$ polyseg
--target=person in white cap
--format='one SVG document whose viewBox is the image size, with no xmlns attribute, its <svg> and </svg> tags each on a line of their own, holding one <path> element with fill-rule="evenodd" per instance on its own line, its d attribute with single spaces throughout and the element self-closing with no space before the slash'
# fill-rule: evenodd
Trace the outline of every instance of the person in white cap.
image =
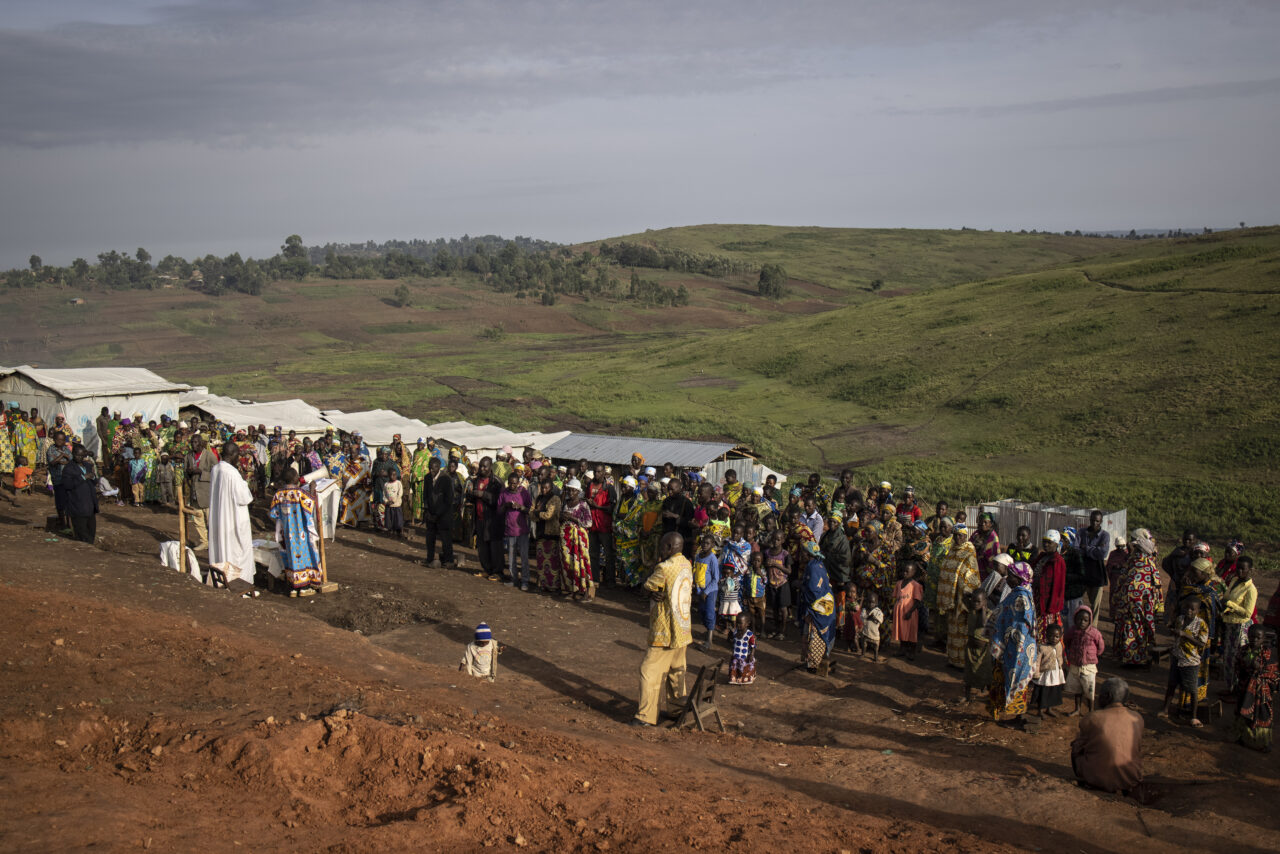
<svg viewBox="0 0 1280 854">
<path fill-rule="evenodd" d="M 1057 530 L 1049 529 L 1042 539 L 1042 549 L 1033 568 L 1032 590 L 1036 608 L 1036 627 L 1037 643 L 1048 643 L 1048 629 L 1050 625 L 1058 627 L 1060 637 L 1063 626 L 1062 613 L 1065 606 L 1066 566 L 1064 558 L 1060 553 L 1061 535 Z"/>
<path fill-rule="evenodd" d="M 589 547 L 589 532 L 592 526 L 591 508 L 583 498 L 582 484 L 577 478 L 571 478 L 563 487 L 563 506 L 561 512 L 561 596 L 572 596 L 575 601 L 590 601 L 594 599 L 595 585 L 592 577 Z"/>
<path fill-rule="evenodd" d="M 621 479 L 620 495 L 614 520 L 615 556 L 619 583 L 628 588 L 634 588 L 641 579 L 640 539 L 644 502 L 643 496 L 637 492 L 639 482 L 635 476 L 627 475 Z"/>
</svg>

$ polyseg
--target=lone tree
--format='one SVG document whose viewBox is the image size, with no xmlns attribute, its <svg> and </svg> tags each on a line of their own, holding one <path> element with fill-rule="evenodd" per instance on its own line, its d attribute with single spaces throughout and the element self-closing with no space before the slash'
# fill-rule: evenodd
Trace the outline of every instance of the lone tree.
<svg viewBox="0 0 1280 854">
<path fill-rule="evenodd" d="M 778 264 L 765 264 L 761 269 L 758 284 L 759 295 L 772 299 L 780 299 L 783 295 L 788 277 L 784 268 Z"/>
<path fill-rule="evenodd" d="M 400 307 L 409 307 L 411 304 L 411 294 L 407 284 L 401 283 L 395 288 L 394 295 L 396 301 Z"/>
</svg>

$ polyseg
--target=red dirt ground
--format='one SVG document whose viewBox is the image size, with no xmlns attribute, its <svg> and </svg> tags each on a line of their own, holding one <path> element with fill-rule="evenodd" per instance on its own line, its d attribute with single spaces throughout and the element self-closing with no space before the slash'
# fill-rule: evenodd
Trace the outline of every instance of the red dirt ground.
<svg viewBox="0 0 1280 854">
<path fill-rule="evenodd" d="M 1081 790 L 1071 783 L 1066 751 L 1076 724 L 1049 720 L 1035 736 L 999 728 L 958 702 L 959 684 L 934 653 L 877 666 L 842 655 L 840 676 L 822 679 L 794 669 L 795 644 L 762 643 L 757 684 L 720 690 L 729 734 L 631 730 L 637 670 L 645 639 L 643 604 L 628 594 L 610 592 L 581 607 L 413 562 L 422 546 L 344 529 L 328 555 L 339 593 L 296 601 L 269 594 L 246 601 L 202 586 L 157 564 L 156 542 L 170 537 L 174 516 L 158 511 L 104 505 L 97 548 L 67 541 L 40 529 L 51 502 L 40 496 L 15 509 L 0 500 L 0 629 L 6 689 L 0 701 L 0 785 L 7 807 L 0 818 L 0 850 L 305 851 L 469 850 L 668 851 L 703 849 L 827 851 L 1014 850 L 1084 851 L 1170 849 L 1253 851 L 1280 849 L 1276 759 L 1223 743 L 1220 719 L 1201 732 L 1153 721 L 1160 672 L 1137 679 L 1137 707 L 1148 715 L 1145 764 L 1160 797 L 1150 806 Z M 482 618 L 508 648 L 497 683 L 466 679 L 455 670 L 464 640 Z M 693 667 L 713 659 L 691 651 Z"/>
</svg>

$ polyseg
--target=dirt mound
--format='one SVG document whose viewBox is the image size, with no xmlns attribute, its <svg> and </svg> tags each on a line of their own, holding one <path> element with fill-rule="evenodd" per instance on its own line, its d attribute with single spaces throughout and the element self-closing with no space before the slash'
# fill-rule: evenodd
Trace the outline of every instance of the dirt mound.
<svg viewBox="0 0 1280 854">
<path fill-rule="evenodd" d="M 453 618 L 457 611 L 441 600 L 426 601 L 394 592 L 356 585 L 347 585 L 339 590 L 337 594 L 320 597 L 308 603 L 312 615 L 338 628 L 369 636 L 379 634 L 416 622 L 439 622 Z"/>
</svg>

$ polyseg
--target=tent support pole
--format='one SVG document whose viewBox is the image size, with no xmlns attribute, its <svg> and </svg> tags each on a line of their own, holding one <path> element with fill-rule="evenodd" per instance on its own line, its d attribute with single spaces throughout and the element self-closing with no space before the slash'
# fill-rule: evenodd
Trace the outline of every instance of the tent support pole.
<svg viewBox="0 0 1280 854">
<path fill-rule="evenodd" d="M 187 574 L 186 562 L 187 558 L 186 525 L 186 512 L 181 477 L 175 483 L 175 492 L 178 508 L 178 540 L 179 544 L 178 569 L 183 575 Z"/>
<path fill-rule="evenodd" d="M 318 534 L 322 581 L 319 592 L 326 593 L 336 592 L 339 588 L 338 583 L 329 581 L 327 575 L 327 561 L 325 545 L 325 534 L 323 505 L 316 491 L 313 486 L 312 494 L 315 501 L 317 528 Z"/>
</svg>

